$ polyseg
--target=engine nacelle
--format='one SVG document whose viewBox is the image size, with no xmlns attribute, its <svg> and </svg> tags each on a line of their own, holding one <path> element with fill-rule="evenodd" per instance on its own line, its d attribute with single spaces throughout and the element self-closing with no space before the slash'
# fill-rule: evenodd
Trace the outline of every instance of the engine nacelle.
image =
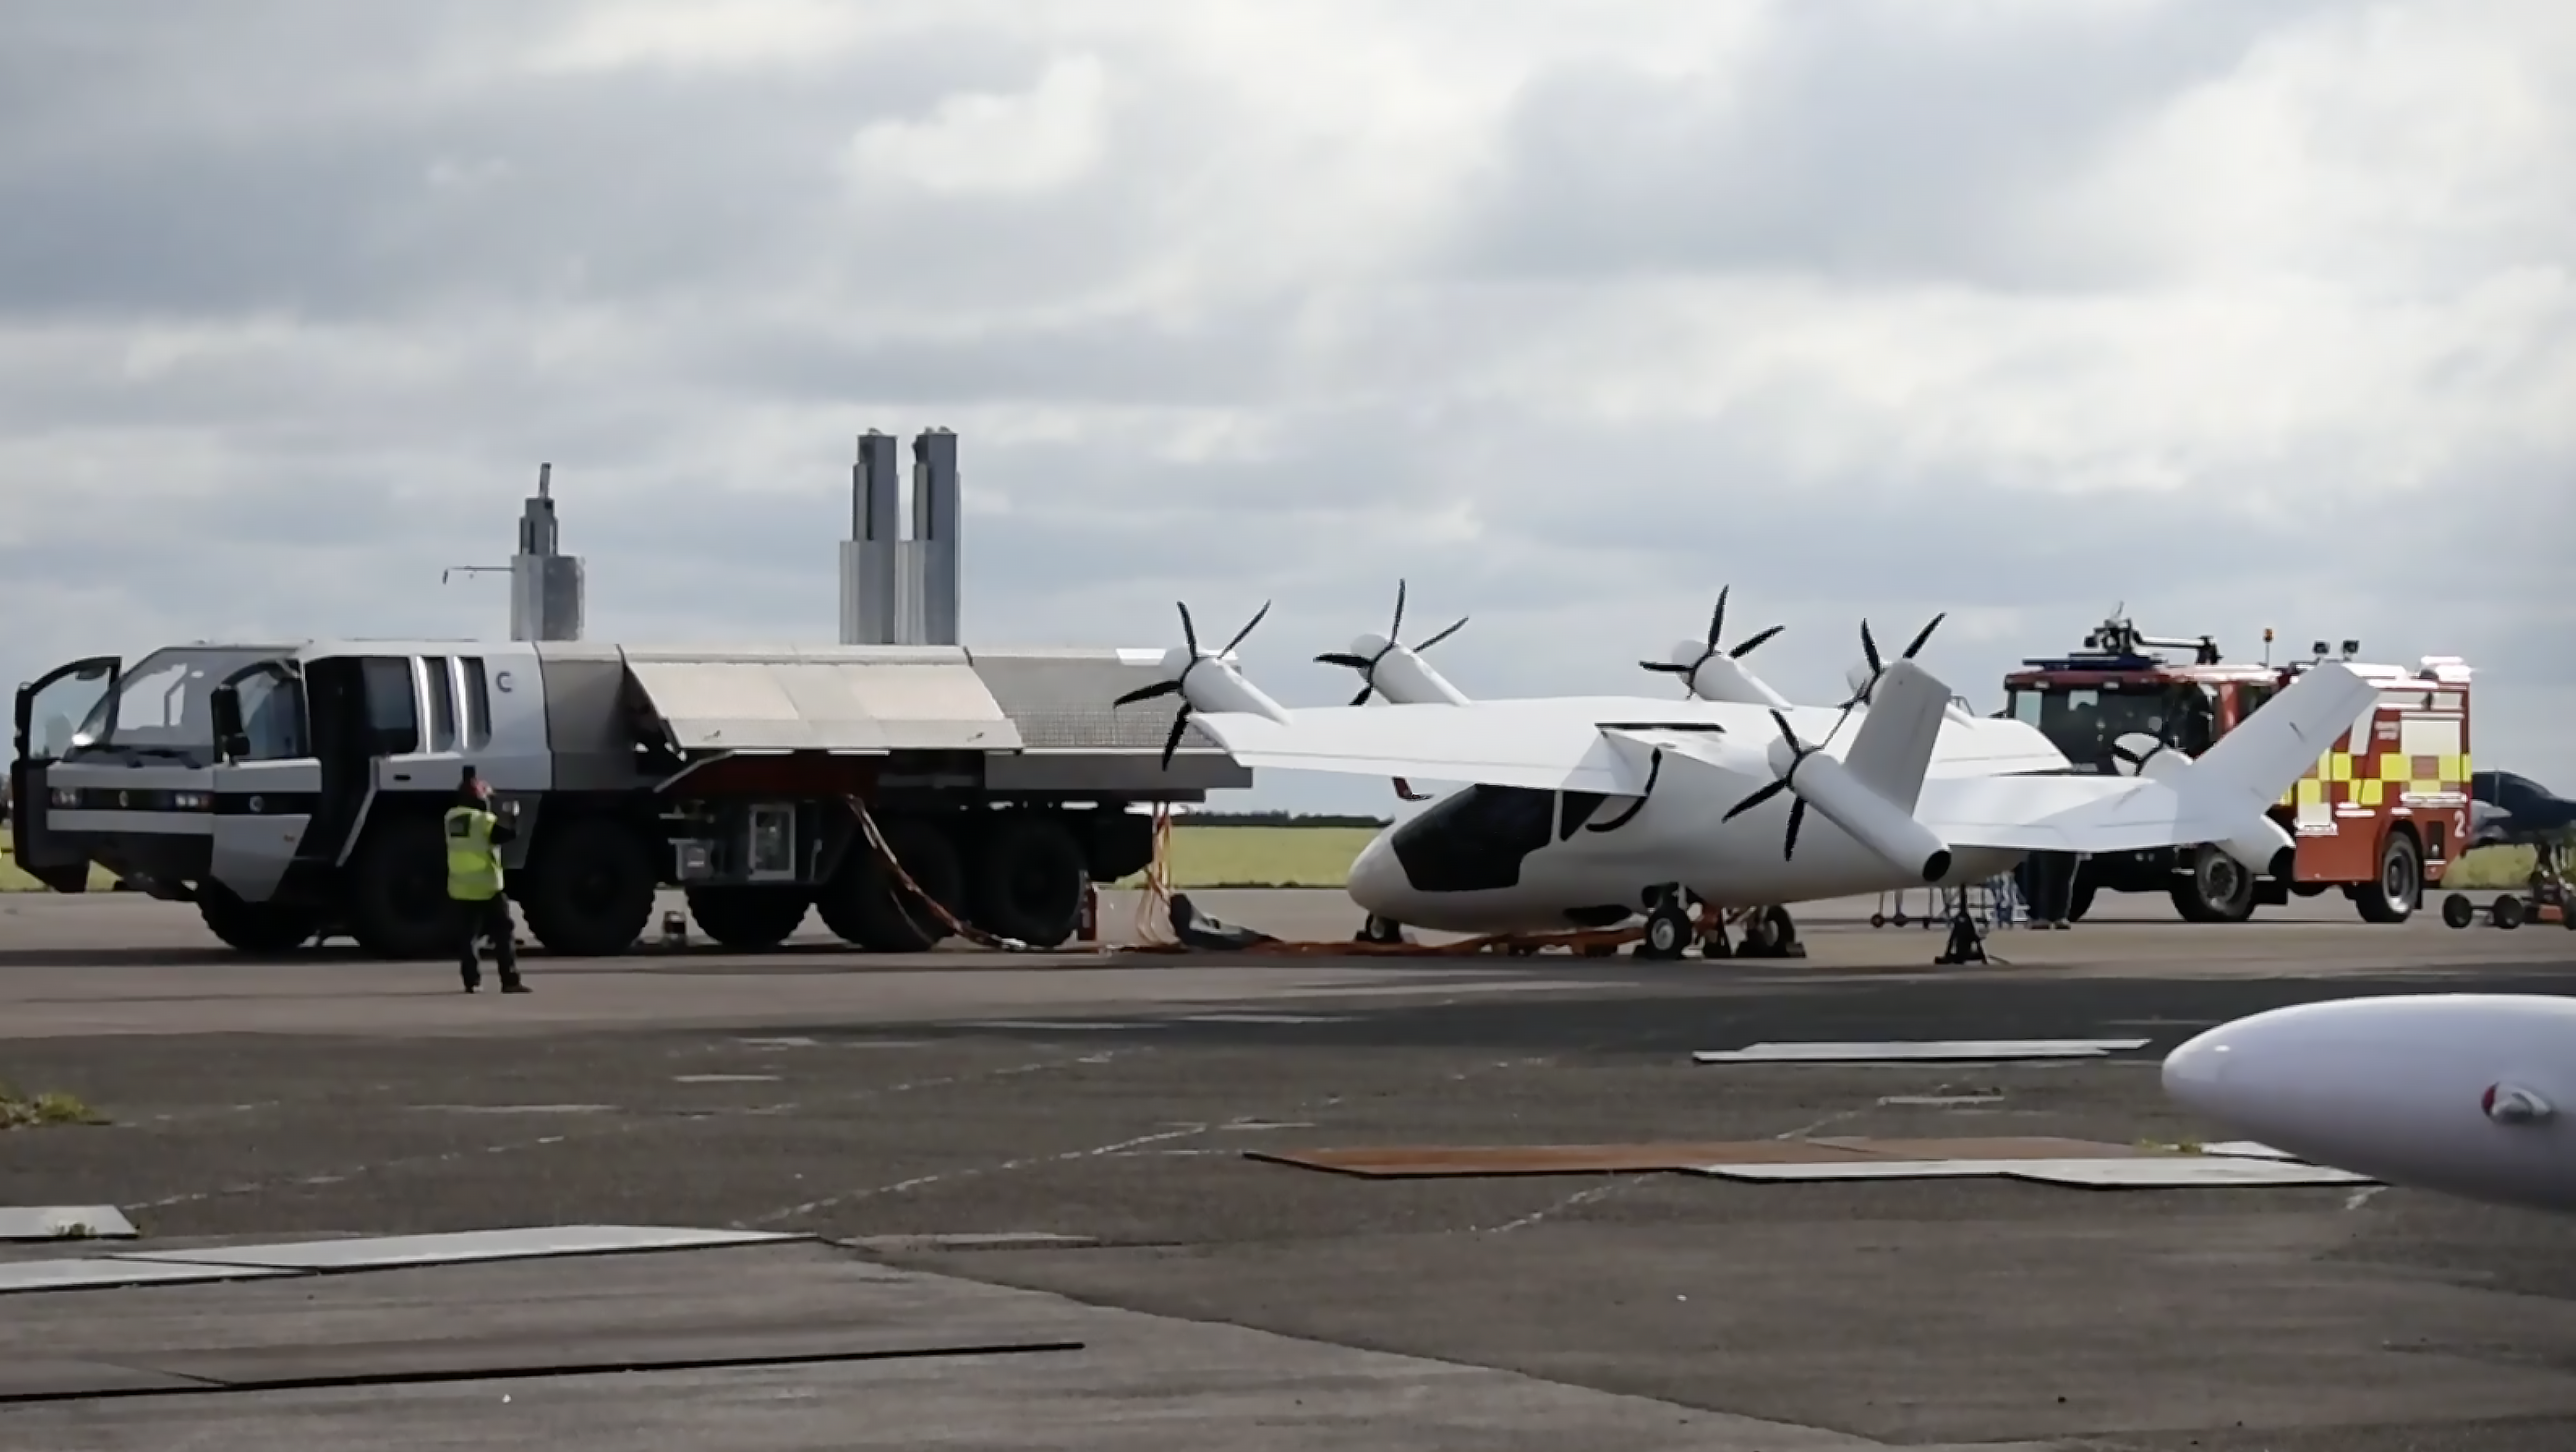
<svg viewBox="0 0 2576 1452">
<path fill-rule="evenodd" d="M 1791 790 L 1837 827 L 1894 864 L 1919 874 L 1925 883 L 1937 883 L 1947 877 L 1954 863 L 1951 848 L 1926 826 L 1854 777 L 1841 761 L 1816 751 L 1800 757 L 1786 740 L 1774 740 L 1767 755 L 1774 774 L 1789 780 Z"/>
<path fill-rule="evenodd" d="M 1703 700 L 1790 709 L 1793 704 L 1728 655 L 1711 653 L 1702 641 L 1684 640 L 1676 642 L 1667 659 L 1691 671 L 1685 680 L 1692 695 Z"/>
<path fill-rule="evenodd" d="M 1376 662 L 1369 676 L 1378 693 L 1394 704 L 1435 704 L 1468 705 L 1472 702 L 1407 646 L 1391 642 L 1384 636 L 1371 633 L 1357 637 L 1351 644 L 1349 654 Z"/>
<path fill-rule="evenodd" d="M 1178 679 L 1181 694 L 1195 712 L 1257 714 L 1285 724 L 1289 719 L 1288 710 L 1250 683 L 1227 658 L 1197 655 L 1183 647 L 1173 647 L 1165 651 L 1160 668 L 1165 679 Z"/>
<path fill-rule="evenodd" d="M 2273 875 L 2286 880 L 2293 872 L 2283 854 L 2295 856 L 2296 838 L 2267 813 L 2257 813 L 2246 825 L 2215 845 L 2250 872 Z M 2141 754 L 2133 773 L 2182 791 L 2196 764 L 2188 753 L 2137 733 L 2122 737 L 2120 743 Z"/>
</svg>

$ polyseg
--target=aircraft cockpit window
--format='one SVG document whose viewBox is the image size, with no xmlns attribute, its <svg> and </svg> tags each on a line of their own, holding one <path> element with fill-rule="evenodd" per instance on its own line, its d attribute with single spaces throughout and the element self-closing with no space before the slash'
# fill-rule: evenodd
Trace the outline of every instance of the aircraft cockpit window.
<svg viewBox="0 0 2576 1452">
<path fill-rule="evenodd" d="M 1532 789 L 1475 785 L 1451 795 L 1396 829 L 1389 842 L 1412 887 L 1423 892 L 1463 892 L 1509 888 L 1519 884 L 1522 859 L 1549 843 L 1557 817 L 1556 793 Z"/>
</svg>

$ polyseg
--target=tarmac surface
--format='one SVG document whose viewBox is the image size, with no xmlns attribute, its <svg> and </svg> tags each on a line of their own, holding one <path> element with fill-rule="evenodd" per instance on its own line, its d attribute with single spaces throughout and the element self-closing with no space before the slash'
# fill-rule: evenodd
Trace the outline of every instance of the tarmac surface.
<svg viewBox="0 0 2576 1452">
<path fill-rule="evenodd" d="M 2576 974 L 2576 937 L 2558 929 L 2365 928 L 2334 898 L 2233 927 L 2185 927 L 2118 899 L 2071 933 L 1997 932 L 1988 968 L 1932 968 L 1940 933 L 1852 924 L 1870 905 L 1808 913 L 1809 959 L 1774 963 L 1506 957 L 848 955 L 818 942 L 763 959 L 651 947 L 622 960 L 528 961 L 531 996 L 460 995 L 449 968 L 329 955 L 258 965 L 209 948 L 189 909 L 117 897 L 0 899 L 0 1080 L 80 1096 L 112 1122 L 0 1134 L 0 1205 L 118 1205 L 143 1231 L 116 1251 L 562 1224 L 697 1226 L 812 1235 L 765 1245 L 0 1297 L 1 1448 L 523 1446 L 567 1449 L 1577 1447 L 1855 1452 L 1880 1446 L 2510 1452 L 2576 1446 L 2576 1244 L 2563 1221 L 2378 1187 L 2091 1191 L 1986 1180 L 1760 1186 L 1674 1173 L 1372 1180 L 1247 1159 L 1247 1149 L 1988 1135 L 2174 1140 L 2208 1135 L 2162 1101 L 2155 1063 L 2207 1024 L 2287 1001 L 2434 986 L 2555 993 Z M 2126 1036 L 2150 1045 L 2100 1061 L 1905 1065 L 1693 1065 L 1689 1052 L 1765 1040 Z M 1347 936 L 1349 907 L 1327 895 L 1204 894 L 1216 915 L 1288 935 Z M 99 1245 L 0 1250 L 0 1261 L 103 1254 Z"/>
</svg>

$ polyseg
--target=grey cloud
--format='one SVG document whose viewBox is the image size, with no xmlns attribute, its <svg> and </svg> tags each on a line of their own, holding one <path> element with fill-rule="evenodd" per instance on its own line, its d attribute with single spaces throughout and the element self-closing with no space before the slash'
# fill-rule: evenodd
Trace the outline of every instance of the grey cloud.
<svg viewBox="0 0 2576 1452">
<path fill-rule="evenodd" d="M 1511 124 L 1508 165 L 1457 229 L 1461 265 L 1506 273 L 1717 271 L 1820 273 L 1861 281 L 1937 278 L 2005 288 L 2089 288 L 2133 277 L 2137 263 L 2090 237 L 2082 251 L 2062 245 L 2031 215 L 2053 188 L 2079 178 L 2109 141 L 2193 82 L 2225 73 L 2261 35 L 2327 7 L 2315 0 L 2196 0 L 2112 13 L 2080 6 L 2019 8 L 2009 18 L 1971 19 L 1955 8 L 1862 0 L 1776 7 L 1761 51 L 1719 80 L 1662 77 L 1598 65 L 1552 71 L 1530 87 Z"/>
</svg>

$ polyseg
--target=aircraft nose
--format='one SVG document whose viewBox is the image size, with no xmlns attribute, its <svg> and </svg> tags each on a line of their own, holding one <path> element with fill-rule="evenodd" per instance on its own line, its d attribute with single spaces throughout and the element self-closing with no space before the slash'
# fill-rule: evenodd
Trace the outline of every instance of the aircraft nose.
<svg viewBox="0 0 2576 1452">
<path fill-rule="evenodd" d="M 2223 1025 L 2201 1033 L 2172 1050 L 2162 1063 L 2161 1080 L 2167 1098 L 2184 1108 L 2227 1123 L 2239 1122 L 2245 1106 L 2237 1102 L 2242 1078 L 2236 1072 L 2244 1067 L 2235 1025 Z"/>
<path fill-rule="evenodd" d="M 1357 905 L 1369 912 L 1391 917 L 1397 917 L 1411 889 L 1409 881 L 1390 844 L 1391 829 L 1371 840 L 1354 861 L 1348 876 L 1348 892 Z"/>
</svg>

